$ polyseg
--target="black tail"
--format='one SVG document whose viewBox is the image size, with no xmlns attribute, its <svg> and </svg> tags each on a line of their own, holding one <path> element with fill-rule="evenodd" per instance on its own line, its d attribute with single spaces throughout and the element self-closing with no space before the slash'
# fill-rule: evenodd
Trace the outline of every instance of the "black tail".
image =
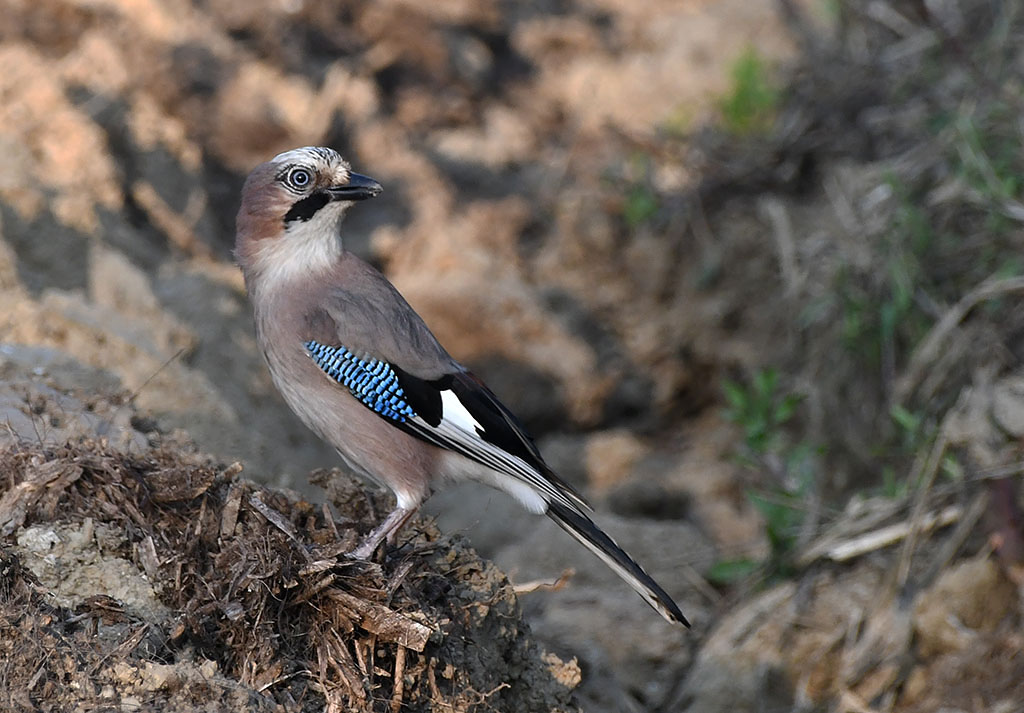
<svg viewBox="0 0 1024 713">
<path fill-rule="evenodd" d="M 561 527 L 594 553 L 624 580 L 628 583 L 657 611 L 668 621 L 690 625 L 673 600 L 641 567 L 587 516 L 556 502 L 551 502 L 546 513 Z"/>
</svg>

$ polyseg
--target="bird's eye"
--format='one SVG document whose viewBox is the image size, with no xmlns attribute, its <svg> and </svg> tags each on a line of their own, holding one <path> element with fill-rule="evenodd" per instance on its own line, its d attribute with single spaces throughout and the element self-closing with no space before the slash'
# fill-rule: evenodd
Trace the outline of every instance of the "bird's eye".
<svg viewBox="0 0 1024 713">
<path fill-rule="evenodd" d="M 297 189 L 303 190 L 309 186 L 312 181 L 312 175 L 308 170 L 301 168 L 295 168 L 288 173 L 287 178 L 288 183 L 293 187 Z"/>
</svg>

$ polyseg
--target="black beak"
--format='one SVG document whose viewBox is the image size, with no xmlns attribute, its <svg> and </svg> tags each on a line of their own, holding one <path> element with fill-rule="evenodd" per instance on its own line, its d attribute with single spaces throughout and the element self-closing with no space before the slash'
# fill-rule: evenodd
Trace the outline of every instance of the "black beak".
<svg viewBox="0 0 1024 713">
<path fill-rule="evenodd" d="M 374 179 L 355 173 L 350 173 L 348 184 L 329 187 L 327 191 L 334 201 L 358 201 L 372 198 L 380 194 L 384 188 Z"/>
</svg>

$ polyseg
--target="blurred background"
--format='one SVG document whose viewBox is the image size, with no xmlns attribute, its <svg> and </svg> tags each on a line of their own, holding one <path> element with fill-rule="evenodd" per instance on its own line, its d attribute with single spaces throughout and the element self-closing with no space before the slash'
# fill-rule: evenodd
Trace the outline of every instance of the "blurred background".
<svg viewBox="0 0 1024 713">
<path fill-rule="evenodd" d="M 308 144 L 331 145 L 386 188 L 380 198 L 353 208 L 344 225 L 344 245 L 384 270 L 455 357 L 479 373 L 535 434 L 551 465 L 597 503 L 598 518 L 674 596 L 696 625 L 693 633 L 672 631 L 575 543 L 482 487 L 440 493 L 428 507 L 447 532 L 462 532 L 518 584 L 572 575 L 558 591 L 525 593 L 521 601 L 538 640 L 584 668 L 579 697 L 586 710 L 937 710 L 1017 710 L 1024 691 L 1020 628 L 1021 522 L 1018 491 L 1024 423 L 1024 277 L 1021 6 L 996 0 L 553 0 L 541 2 L 357 0 L 0 0 L 0 375 L 43 375 L 61 387 L 132 398 L 140 433 L 185 430 L 201 451 L 245 465 L 246 476 L 320 498 L 306 475 L 338 460 L 283 407 L 256 349 L 244 287 L 231 257 L 239 189 L 250 168 L 283 150 Z"/>
</svg>

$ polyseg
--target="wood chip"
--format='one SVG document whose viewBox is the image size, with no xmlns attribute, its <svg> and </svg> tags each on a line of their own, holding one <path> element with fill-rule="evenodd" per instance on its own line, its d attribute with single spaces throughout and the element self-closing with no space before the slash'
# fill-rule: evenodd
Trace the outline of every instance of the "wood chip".
<svg viewBox="0 0 1024 713">
<path fill-rule="evenodd" d="M 363 679 L 344 641 L 337 632 L 332 632 L 323 640 L 329 646 L 317 650 L 322 680 L 327 681 L 326 673 L 327 667 L 334 669 L 347 687 L 347 693 L 360 704 L 366 702 L 366 692 L 363 686 Z M 324 686 L 325 692 L 329 686 Z"/>
<path fill-rule="evenodd" d="M 222 513 L 220 529 L 220 534 L 221 538 L 226 538 L 231 537 L 234 533 L 237 522 L 244 487 L 240 482 L 235 482 L 231 484 Z"/>
<path fill-rule="evenodd" d="M 399 646 L 396 652 L 395 659 L 394 681 L 393 692 L 390 704 L 392 713 L 399 713 L 402 705 L 402 701 L 404 693 L 404 673 L 406 654 L 406 650 L 403 646 Z"/>
<path fill-rule="evenodd" d="M 333 568 L 339 563 L 334 559 L 324 559 L 311 562 L 299 570 L 299 574 L 302 576 L 306 576 L 329 570 Z"/>
<path fill-rule="evenodd" d="M 156 550 L 154 541 L 151 535 L 144 538 L 138 545 L 138 557 L 148 578 L 152 582 L 159 582 L 159 570 L 160 562 Z"/>
<path fill-rule="evenodd" d="M 248 500 L 249 505 L 262 515 L 273 525 L 291 539 L 297 541 L 297 535 L 294 525 L 288 520 L 283 515 L 264 503 L 260 498 L 258 493 L 253 493 Z"/>
<path fill-rule="evenodd" d="M 221 475 L 222 478 L 227 481 L 231 481 L 245 469 L 240 462 L 236 461 L 225 468 Z"/>
<path fill-rule="evenodd" d="M 228 620 L 233 621 L 240 621 L 246 612 L 241 603 L 236 601 L 224 603 L 221 607 L 221 611 Z"/>
<path fill-rule="evenodd" d="M 196 498 L 204 493 L 212 486 L 216 479 L 216 475 L 213 471 L 205 469 L 173 468 L 146 475 L 146 484 L 151 490 L 151 497 L 154 502 L 163 503 L 187 501 Z"/>
<path fill-rule="evenodd" d="M 377 635 L 383 641 L 397 643 L 418 652 L 422 652 L 432 632 L 430 628 L 413 620 L 382 605 L 358 598 L 339 590 L 330 590 L 326 595 L 338 602 L 353 613 L 355 621 L 365 630 Z"/>
<path fill-rule="evenodd" d="M 59 492 L 79 479 L 84 471 L 81 467 L 61 461 L 49 461 L 30 468 L 24 480 L 5 492 L 0 500 L 0 534 L 9 535 L 19 528 L 25 521 L 27 514 L 46 492 Z"/>
<path fill-rule="evenodd" d="M 114 660 L 126 657 L 139 645 L 146 634 L 149 631 L 151 624 L 145 623 L 136 628 L 131 635 L 118 645 L 111 657 Z"/>
</svg>

